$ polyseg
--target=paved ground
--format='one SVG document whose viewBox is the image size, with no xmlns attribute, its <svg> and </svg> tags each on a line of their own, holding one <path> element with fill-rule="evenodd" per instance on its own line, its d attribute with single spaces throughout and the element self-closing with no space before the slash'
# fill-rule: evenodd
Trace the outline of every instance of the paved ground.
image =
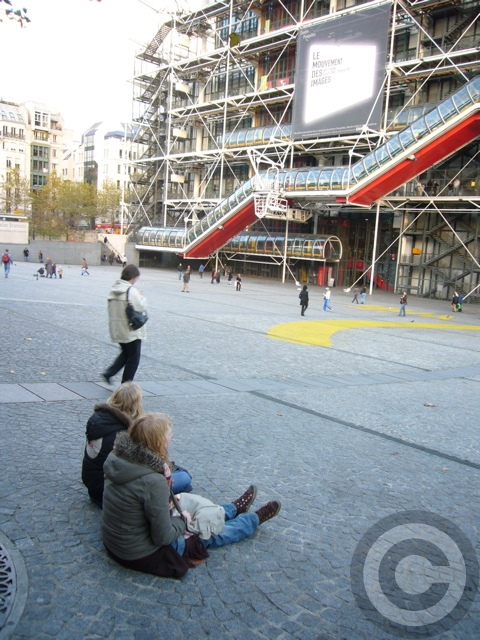
<svg viewBox="0 0 480 640">
<path fill-rule="evenodd" d="M 90 277 L 81 276 L 79 267 L 65 267 L 63 280 L 33 279 L 34 264 L 14 265 L 9 278 L 0 280 L 2 340 L 0 382 L 0 547 L 15 582 L 2 606 L 0 565 L 0 637 L 47 639 L 97 638 L 134 639 L 167 638 L 346 640 L 409 637 L 406 631 L 374 625 L 357 605 L 359 586 L 349 579 L 355 548 L 369 528 L 391 514 L 402 527 L 405 511 L 422 510 L 444 517 L 457 526 L 478 554 L 480 454 L 478 431 L 480 367 L 480 308 L 466 305 L 463 314 L 451 314 L 449 303 L 410 299 L 406 319 L 398 318 L 398 295 L 377 293 L 363 306 L 351 305 L 351 295 L 334 288 L 331 314 L 321 312 L 321 290 L 313 287 L 307 316 L 301 319 L 296 286 L 246 278 L 239 294 L 225 280 L 218 286 L 194 274 L 188 294 L 183 293 L 175 272 L 144 270 L 139 284 L 149 301 L 148 337 L 137 378 L 144 390 L 146 410 L 167 412 L 174 422 L 173 458 L 194 472 L 194 490 L 220 503 L 237 497 L 251 481 L 260 485 L 258 502 L 279 497 L 284 505 L 279 517 L 262 527 L 252 540 L 212 552 L 206 563 L 190 571 L 182 581 L 159 579 L 122 569 L 104 554 L 99 533 L 99 510 L 89 503 L 80 476 L 85 424 L 95 402 L 109 395 L 98 374 L 118 351 L 107 335 L 106 295 L 119 270 L 115 267 L 92 268 Z M 479 638 L 480 612 L 478 598 L 457 625 L 448 630 L 447 604 L 439 627 L 425 627 L 445 640 Z M 325 333 L 326 322 L 338 321 L 342 331 L 330 326 L 327 332 L 331 346 L 311 346 L 306 336 Z M 398 562 L 397 581 L 408 592 L 406 575 L 418 575 L 418 565 L 408 565 Z M 280 340 L 267 335 L 285 323 L 289 328 Z M 475 597 L 475 580 L 464 590 Z"/>
</svg>

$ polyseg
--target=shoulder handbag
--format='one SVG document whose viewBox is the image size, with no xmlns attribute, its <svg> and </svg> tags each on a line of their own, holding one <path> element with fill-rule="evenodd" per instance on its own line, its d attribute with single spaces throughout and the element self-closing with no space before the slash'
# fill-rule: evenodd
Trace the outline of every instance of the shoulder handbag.
<svg viewBox="0 0 480 640">
<path fill-rule="evenodd" d="M 148 320 L 148 316 L 146 311 L 137 311 L 129 301 L 129 292 L 131 288 L 130 286 L 127 290 L 127 300 L 126 313 L 129 325 L 132 330 L 137 330 L 141 328 Z"/>
</svg>

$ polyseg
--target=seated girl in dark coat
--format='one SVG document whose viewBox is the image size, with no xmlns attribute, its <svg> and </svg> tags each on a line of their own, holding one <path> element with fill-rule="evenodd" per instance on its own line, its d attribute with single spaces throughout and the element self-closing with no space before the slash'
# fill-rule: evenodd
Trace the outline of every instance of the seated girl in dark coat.
<svg viewBox="0 0 480 640">
<path fill-rule="evenodd" d="M 172 466 L 169 460 L 168 451 L 172 435 L 172 428 L 169 418 L 162 414 L 146 414 L 133 422 L 128 432 L 119 434 L 114 447 L 105 464 L 105 485 L 102 520 L 102 534 L 104 545 L 111 556 L 120 564 L 127 568 L 164 577 L 182 577 L 195 560 L 203 559 L 208 556 L 207 550 L 237 542 L 251 536 L 259 526 L 277 515 L 281 506 L 278 501 L 271 501 L 253 513 L 248 511 L 256 496 L 257 490 L 253 484 L 236 500 L 223 506 L 224 516 L 224 526 L 218 532 L 205 539 L 188 531 L 192 518 L 186 510 L 182 511 L 176 496 L 172 490 L 171 473 Z"/>
<path fill-rule="evenodd" d="M 128 429 L 133 421 L 144 414 L 142 403 L 142 389 L 133 382 L 127 382 L 119 386 L 106 403 L 95 404 L 93 415 L 88 420 L 86 430 L 86 444 L 82 466 L 82 480 L 88 490 L 91 500 L 101 508 L 104 488 L 104 473 L 103 466 L 108 454 L 112 451 L 117 434 Z M 176 466 L 173 475 L 176 493 L 192 491 L 190 474 L 184 469 Z"/>
</svg>

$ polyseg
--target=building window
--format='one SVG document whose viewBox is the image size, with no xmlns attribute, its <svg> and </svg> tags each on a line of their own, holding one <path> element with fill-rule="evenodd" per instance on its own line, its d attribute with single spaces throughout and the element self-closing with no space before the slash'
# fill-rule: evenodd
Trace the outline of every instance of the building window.
<svg viewBox="0 0 480 640">
<path fill-rule="evenodd" d="M 53 135 L 53 143 L 56 143 L 57 141 L 57 136 L 55 135 Z"/>
<path fill-rule="evenodd" d="M 123 152 L 121 148 L 119 151 L 119 158 L 121 158 L 124 157 L 122 156 Z"/>
<path fill-rule="evenodd" d="M 121 173 L 121 165 L 118 165 L 117 168 L 117 173 Z"/>
<path fill-rule="evenodd" d="M 12 166 L 11 160 L 9 159 L 7 159 L 6 162 L 6 166 L 7 168 L 11 168 Z"/>
</svg>

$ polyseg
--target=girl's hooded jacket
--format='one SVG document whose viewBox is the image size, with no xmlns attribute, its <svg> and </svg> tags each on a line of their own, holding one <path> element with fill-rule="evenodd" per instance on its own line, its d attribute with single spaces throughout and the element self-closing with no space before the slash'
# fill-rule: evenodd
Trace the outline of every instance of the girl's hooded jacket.
<svg viewBox="0 0 480 640">
<path fill-rule="evenodd" d="M 185 532 L 186 526 L 183 517 L 172 516 L 170 512 L 170 489 L 164 474 L 164 461 L 144 446 L 134 443 L 127 433 L 121 432 L 117 437 L 113 451 L 108 457 L 104 465 L 105 479 L 105 487 L 103 497 L 102 532 L 104 544 L 114 555 L 124 560 L 135 560 L 147 557 L 165 545 L 169 545 Z"/>
<path fill-rule="evenodd" d="M 105 403 L 99 403 L 94 408 L 94 412 L 87 422 L 86 431 L 86 443 L 82 467 L 82 481 L 87 488 L 90 496 L 98 505 L 102 505 L 104 485 L 104 473 L 103 468 L 106 458 L 113 449 L 115 438 L 120 431 L 125 431 L 129 428 L 131 421 L 128 415 L 122 411 Z"/>
</svg>

